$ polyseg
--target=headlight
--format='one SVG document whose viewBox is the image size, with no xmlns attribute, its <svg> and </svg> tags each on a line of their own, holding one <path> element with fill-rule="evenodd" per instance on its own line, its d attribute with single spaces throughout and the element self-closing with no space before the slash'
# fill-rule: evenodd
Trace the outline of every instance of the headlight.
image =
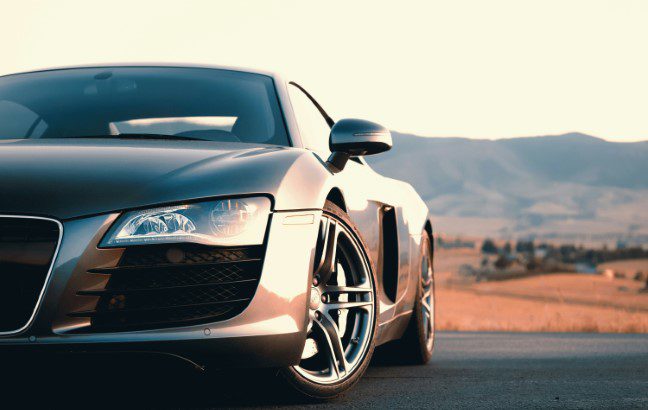
<svg viewBox="0 0 648 410">
<path fill-rule="evenodd" d="M 156 243 L 170 243 L 187 242 L 211 245 L 262 245 L 270 211 L 270 199 L 263 197 L 228 199 L 126 212 L 114 224 L 101 242 L 101 247 L 118 247 L 128 245 L 140 245 Z"/>
</svg>

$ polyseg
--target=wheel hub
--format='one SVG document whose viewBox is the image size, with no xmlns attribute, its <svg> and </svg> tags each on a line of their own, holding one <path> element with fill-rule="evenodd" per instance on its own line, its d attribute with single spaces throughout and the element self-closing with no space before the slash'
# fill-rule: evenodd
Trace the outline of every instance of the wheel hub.
<svg viewBox="0 0 648 410">
<path fill-rule="evenodd" d="M 315 310 L 319 309 L 321 302 L 322 296 L 321 298 L 321 293 L 319 289 L 315 287 L 314 286 L 311 290 L 310 298 L 310 302 L 309 302 L 311 310 Z"/>
</svg>

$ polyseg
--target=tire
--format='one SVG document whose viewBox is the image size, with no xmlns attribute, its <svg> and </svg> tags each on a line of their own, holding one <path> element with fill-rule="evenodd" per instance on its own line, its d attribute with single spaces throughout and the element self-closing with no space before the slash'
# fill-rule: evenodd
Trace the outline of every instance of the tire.
<svg viewBox="0 0 648 410">
<path fill-rule="evenodd" d="M 327 200 L 324 209 L 317 248 L 311 293 L 319 292 L 321 302 L 315 309 L 312 301 L 309 310 L 311 321 L 308 338 L 314 342 L 316 353 L 311 357 L 304 357 L 309 355 L 306 348 L 299 365 L 280 369 L 279 375 L 283 382 L 300 395 L 309 399 L 323 400 L 335 398 L 356 384 L 366 370 L 371 360 L 375 347 L 374 339 L 377 320 L 377 307 L 375 287 L 375 270 L 365 244 L 355 226 L 344 211 Z M 329 258 L 329 252 L 335 244 L 335 258 Z M 331 237 L 338 237 L 337 243 L 329 241 Z M 339 345 L 333 340 L 336 333 L 338 337 Z M 342 308 L 330 310 L 334 305 Z M 328 259 L 335 259 L 334 263 Z"/>
<path fill-rule="evenodd" d="M 392 356 L 389 360 L 405 364 L 425 364 L 429 362 L 433 354 L 435 337 L 435 310 L 434 273 L 432 266 L 432 247 L 428 233 L 424 230 L 421 243 L 422 251 L 422 259 L 420 267 L 420 278 L 417 282 L 418 286 L 412 315 L 408 326 L 402 338 L 385 346 L 385 354 Z M 427 300 L 427 308 L 424 307 L 424 293 Z M 427 309 L 429 316 L 425 313 Z"/>
</svg>

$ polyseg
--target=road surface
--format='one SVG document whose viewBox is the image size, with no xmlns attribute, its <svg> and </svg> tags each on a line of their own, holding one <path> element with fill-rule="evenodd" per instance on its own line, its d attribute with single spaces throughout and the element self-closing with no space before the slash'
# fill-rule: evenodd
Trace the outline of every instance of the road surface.
<svg viewBox="0 0 648 410">
<path fill-rule="evenodd" d="M 574 334 L 532 334 L 451 332 L 439 334 L 433 361 L 425 366 L 401 366 L 375 361 L 358 385 L 350 392 L 333 402 L 321 404 L 296 403 L 277 398 L 264 389 L 263 381 L 239 376 L 228 383 L 218 383 L 182 368 L 172 372 L 151 371 L 150 366 L 136 372 L 111 361 L 82 371 L 70 368 L 68 375 L 55 368 L 44 369 L 24 368 L 17 372 L 11 383 L 3 385 L 3 400 L 13 395 L 20 397 L 24 407 L 37 402 L 70 406 L 145 407 L 243 407 L 252 406 L 328 408 L 519 408 L 527 407 L 584 408 L 648 408 L 648 335 Z M 30 387 L 31 394 L 18 396 L 18 388 Z"/>
</svg>

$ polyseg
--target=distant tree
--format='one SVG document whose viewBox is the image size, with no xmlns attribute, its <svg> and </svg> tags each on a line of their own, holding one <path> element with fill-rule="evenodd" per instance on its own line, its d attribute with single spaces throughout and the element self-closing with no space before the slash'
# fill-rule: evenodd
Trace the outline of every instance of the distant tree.
<svg viewBox="0 0 648 410">
<path fill-rule="evenodd" d="M 504 246 L 503 250 L 505 255 L 510 255 L 512 252 L 512 247 L 511 243 L 507 241 L 505 245 Z"/>
<path fill-rule="evenodd" d="M 530 255 L 534 254 L 535 249 L 533 241 L 527 241 L 519 240 L 516 244 L 516 252 Z"/>
<path fill-rule="evenodd" d="M 498 253 L 498 249 L 493 240 L 489 238 L 488 238 L 484 240 L 484 241 L 481 248 L 481 252 L 485 254 L 496 254 Z"/>
<path fill-rule="evenodd" d="M 516 252 L 521 253 L 525 252 L 524 251 L 524 244 L 526 244 L 522 241 L 518 240 L 516 243 L 515 248 Z"/>
<path fill-rule="evenodd" d="M 509 260 L 508 259 L 505 255 L 500 255 L 494 263 L 495 268 L 500 270 L 503 269 L 507 268 L 510 264 Z"/>
<path fill-rule="evenodd" d="M 573 245 L 569 244 L 565 244 L 560 246 L 559 250 L 561 258 L 561 261 L 565 263 L 572 263 L 575 261 L 576 253 L 576 247 Z"/>
</svg>

